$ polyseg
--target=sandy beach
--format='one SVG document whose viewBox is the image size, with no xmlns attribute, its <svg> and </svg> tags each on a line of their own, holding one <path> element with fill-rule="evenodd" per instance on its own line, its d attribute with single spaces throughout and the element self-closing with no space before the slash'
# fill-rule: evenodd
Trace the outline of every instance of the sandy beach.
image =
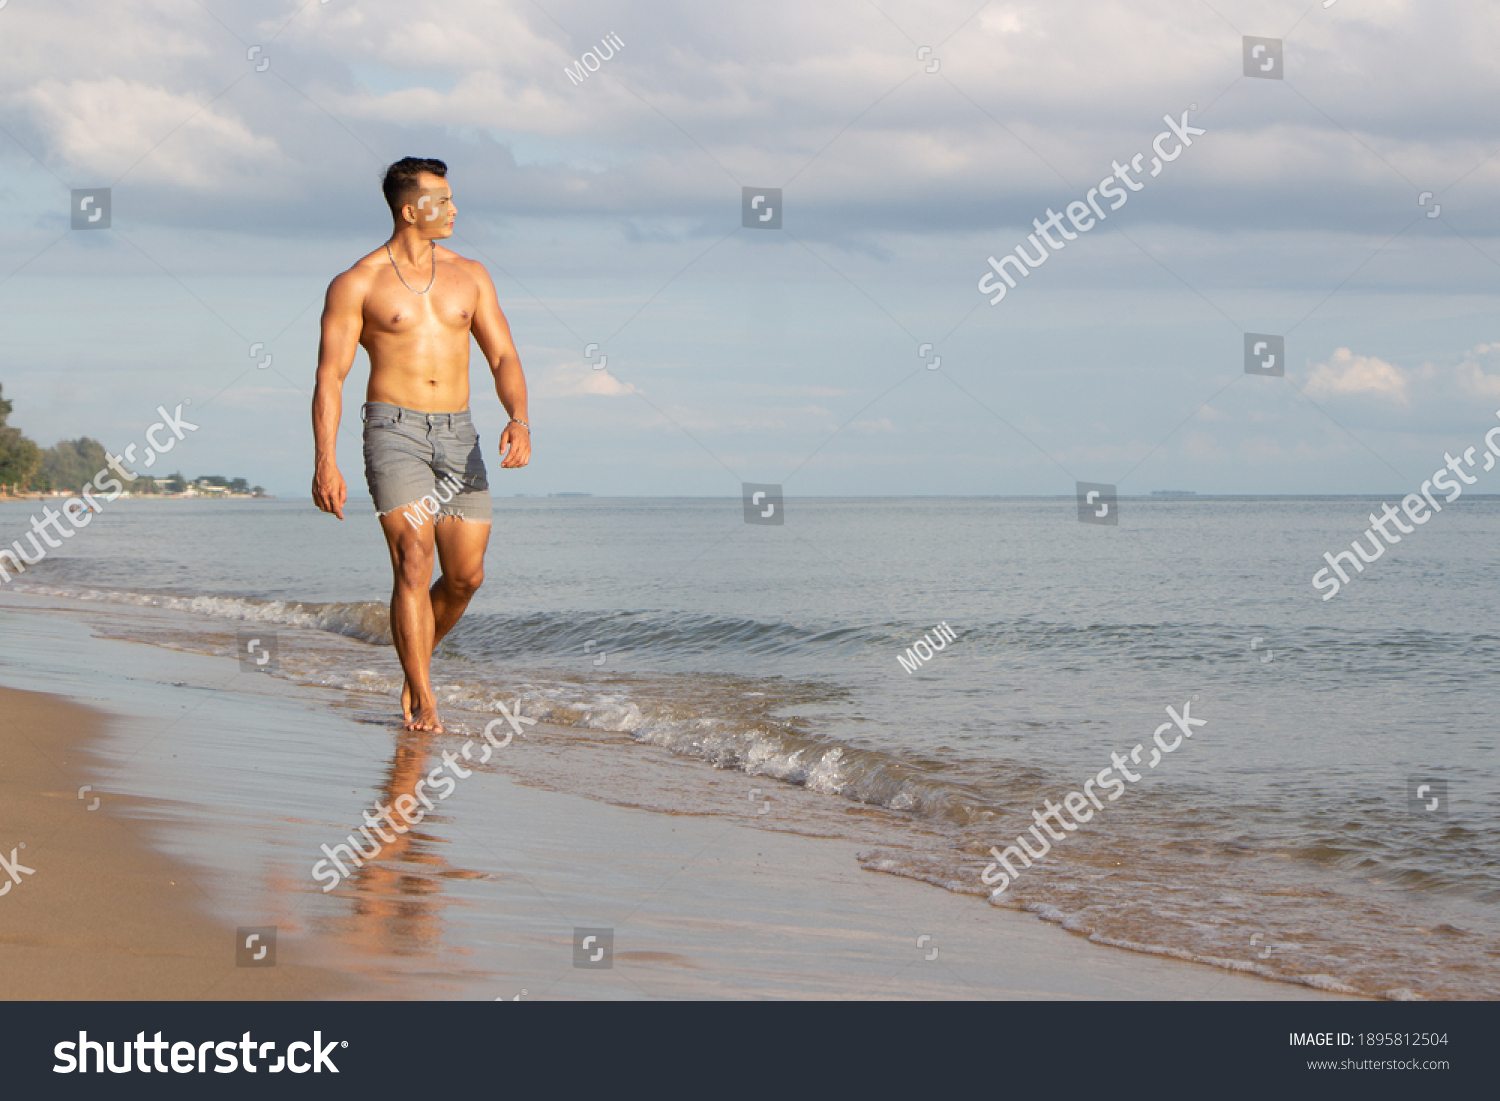
<svg viewBox="0 0 1500 1101">
<path fill-rule="evenodd" d="M 0 843 L 32 868 L 0 903 L 0 996 L 7 998 L 409 998 L 1306 999 L 1332 995 L 1203 966 L 1092 945 L 1056 927 L 915 882 L 866 872 L 847 840 L 776 831 L 750 803 L 738 819 L 615 806 L 546 788 L 546 768 L 527 767 L 528 759 L 585 744 L 599 732 L 536 724 L 486 764 L 471 763 L 451 800 L 379 857 L 326 894 L 309 874 L 324 845 L 340 843 L 402 780 L 414 748 L 401 740 L 381 701 L 242 671 L 236 660 L 99 637 L 131 631 L 224 631 L 224 623 L 172 612 L 11 593 L 0 596 L 0 685 L 5 685 Z M 235 929 L 267 926 L 278 929 L 276 967 L 236 967 Z M 579 930 L 609 931 L 612 967 L 574 965 Z M 702 762 L 641 755 L 669 794 L 675 769 L 707 770 Z M 428 745 L 420 769 L 442 762 L 443 747 Z M 775 801 L 806 794 L 782 785 Z"/>
<path fill-rule="evenodd" d="M 92 746 L 102 737 L 110 719 L 102 713 L 50 695 L 4 688 L 0 693 L 5 718 L 0 744 L 0 841 L 19 861 L 0 909 L 0 995 L 9 1000 L 298 999 L 348 995 L 355 987 L 337 973 L 282 958 L 275 968 L 245 969 L 234 967 L 233 929 L 215 917 L 213 900 L 204 895 L 190 868 L 164 856 L 143 839 L 132 817 L 106 809 L 88 785 L 74 782 L 93 768 Z M 131 805 L 127 796 L 111 800 L 122 809 Z"/>
</svg>

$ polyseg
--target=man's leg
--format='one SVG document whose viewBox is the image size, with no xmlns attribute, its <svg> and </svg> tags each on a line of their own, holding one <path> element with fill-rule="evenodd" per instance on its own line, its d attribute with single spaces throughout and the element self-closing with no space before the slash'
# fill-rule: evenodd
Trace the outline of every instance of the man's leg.
<svg viewBox="0 0 1500 1101">
<path fill-rule="evenodd" d="M 408 685 L 411 689 L 413 709 L 405 717 L 404 730 L 442 731 L 430 682 L 430 660 L 434 645 L 434 608 L 428 591 L 434 560 L 434 524 L 430 521 L 416 528 L 406 520 L 406 508 L 387 513 L 379 519 L 390 550 L 394 579 L 390 608 L 392 638 Z"/>
<path fill-rule="evenodd" d="M 433 617 L 433 650 L 459 620 L 484 579 L 483 562 L 492 525 L 445 517 L 434 524 L 436 551 L 441 573 L 428 593 Z M 411 682 L 409 677 L 402 690 L 403 715 L 409 719 L 411 715 Z"/>
<path fill-rule="evenodd" d="M 491 525 L 444 517 L 435 524 L 436 553 L 442 573 L 430 591 L 435 623 L 435 645 L 448 633 L 461 617 L 484 578 L 483 561 L 491 531 Z"/>
</svg>

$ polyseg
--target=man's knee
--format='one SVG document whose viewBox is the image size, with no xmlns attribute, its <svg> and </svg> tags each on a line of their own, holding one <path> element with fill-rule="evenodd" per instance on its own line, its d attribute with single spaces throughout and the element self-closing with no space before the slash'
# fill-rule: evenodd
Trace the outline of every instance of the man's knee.
<svg viewBox="0 0 1500 1101">
<path fill-rule="evenodd" d="M 466 599 L 472 597 L 484 581 L 484 573 L 482 565 L 477 565 L 471 568 L 457 571 L 451 575 L 445 575 L 445 583 L 453 595 Z"/>
<path fill-rule="evenodd" d="M 396 580 L 400 584 L 424 589 L 430 584 L 434 560 L 433 549 L 416 545 L 398 548 L 395 557 L 395 568 Z"/>
</svg>

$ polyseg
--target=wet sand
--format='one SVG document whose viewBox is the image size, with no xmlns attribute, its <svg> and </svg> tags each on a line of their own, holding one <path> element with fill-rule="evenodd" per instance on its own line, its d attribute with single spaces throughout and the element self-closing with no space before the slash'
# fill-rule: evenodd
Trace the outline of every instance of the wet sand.
<svg viewBox="0 0 1500 1101">
<path fill-rule="evenodd" d="M 0 854 L 24 840 L 21 861 L 37 871 L 0 900 L 0 995 L 9 998 L 166 998 L 347 997 L 535 1000 L 553 998 L 1323 999 L 1331 995 L 1213 968 L 1091 945 L 1053 926 L 922 884 L 860 869 L 860 846 L 846 840 L 766 829 L 731 817 L 667 812 L 601 803 L 571 792 L 589 789 L 585 775 L 566 785 L 518 782 L 527 761 L 580 746 L 603 733 L 538 724 L 483 766 L 474 762 L 436 813 L 327 894 L 309 875 L 323 844 L 336 844 L 360 825 L 363 811 L 393 798 L 465 741 L 404 739 L 387 716 L 396 701 L 242 671 L 235 660 L 98 636 L 217 632 L 232 638 L 236 624 L 183 613 L 0 592 L 0 686 L 45 688 L 52 696 L 6 690 L 0 738 Z M 744 780 L 643 746 L 629 751 L 630 767 L 655 770 L 642 786 L 657 792 L 734 780 L 733 803 Z M 251 925 L 277 926 L 279 959 L 275 968 L 235 968 L 233 929 Z M 578 967 L 574 945 L 587 929 L 609 930 L 614 944 L 610 968 Z M 319 631 L 280 630 L 282 652 L 328 639 Z M 91 782 L 104 800 L 90 812 L 77 787 Z M 775 801 L 823 797 L 783 786 L 773 791 Z M 101 731 L 101 715 L 66 701 L 83 699 L 112 717 Z"/>
<path fill-rule="evenodd" d="M 0 877 L 10 887 L 0 899 L 0 997 L 8 1000 L 275 999 L 325 998 L 351 992 L 354 986 L 338 973 L 280 958 L 275 968 L 243 968 L 235 966 L 235 929 L 202 912 L 211 905 L 189 868 L 160 854 L 143 840 L 137 827 L 117 810 L 126 804 L 115 798 L 107 808 L 92 790 L 82 791 L 94 762 L 88 747 L 104 735 L 105 715 L 50 695 L 0 688 L 0 857 L 14 853 L 20 867 Z"/>
</svg>

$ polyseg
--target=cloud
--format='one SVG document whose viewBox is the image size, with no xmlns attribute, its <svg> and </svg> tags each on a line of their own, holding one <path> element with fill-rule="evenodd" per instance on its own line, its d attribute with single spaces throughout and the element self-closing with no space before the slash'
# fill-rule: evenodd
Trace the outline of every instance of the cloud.
<svg viewBox="0 0 1500 1101">
<path fill-rule="evenodd" d="M 1490 402 L 1500 398 L 1500 342 L 1478 344 L 1462 352 L 1457 362 L 1442 363 L 1427 361 L 1417 368 L 1403 368 L 1374 356 L 1357 354 L 1347 347 L 1337 348 L 1327 362 L 1315 366 L 1304 387 L 1309 396 L 1322 399 L 1369 398 L 1403 409 L 1463 408 L 1474 401 Z"/>
<path fill-rule="evenodd" d="M 1350 349 L 1341 347 L 1336 350 L 1328 362 L 1315 367 L 1306 385 L 1306 391 L 1313 397 L 1368 395 L 1408 407 L 1411 403 L 1408 391 L 1408 373 L 1385 361 L 1372 356 L 1355 355 Z"/>
<path fill-rule="evenodd" d="M 1454 368 L 1455 381 L 1461 391 L 1469 397 L 1487 400 L 1500 398 L 1500 343 L 1484 343 L 1476 346 L 1467 352 L 1463 361 Z M 1482 366 L 1487 362 L 1496 367 L 1496 374 L 1487 374 Z"/>
<path fill-rule="evenodd" d="M 300 6 L 290 20 L 229 1 L 216 17 L 144 0 L 121 0 L 108 15 L 77 0 L 54 0 L 36 11 L 0 74 L 0 99 L 44 160 L 94 173 L 119 172 L 197 110 L 203 111 L 136 170 L 165 188 L 244 187 L 254 178 L 272 210 L 291 186 L 264 187 L 268 175 L 314 181 L 321 202 L 331 186 L 369 190 L 363 163 L 341 184 L 325 178 L 330 152 L 362 160 L 354 135 L 379 159 L 439 145 L 497 200 L 474 206 L 506 215 L 567 213 L 635 219 L 646 234 L 659 218 L 713 215 L 738 197 L 733 182 L 787 183 L 789 208 L 824 235 L 869 236 L 871 230 L 989 229 L 1021 224 L 1150 142 L 1165 112 L 1181 113 L 1209 87 L 1232 86 L 1200 122 L 1210 131 L 1153 202 L 1152 218 L 1205 230 L 1318 226 L 1336 232 L 1394 232 L 1389 163 L 1412 179 L 1462 179 L 1447 209 L 1465 212 L 1465 234 L 1497 224 L 1488 204 L 1470 201 L 1500 177 L 1500 162 L 1483 163 L 1500 131 L 1484 104 L 1500 93 L 1500 71 L 1492 65 L 1500 18 L 1478 9 L 1433 13 L 1414 5 L 1352 5 L 1333 21 L 1307 19 L 1287 49 L 1306 103 L 1266 112 L 1258 82 L 1238 81 L 1240 39 L 1208 8 L 1167 0 L 1081 0 L 1073 5 L 998 1 L 975 14 L 971 0 L 942 0 L 884 8 L 769 1 L 753 8 L 723 10 L 675 1 L 616 9 L 581 4 L 563 29 L 536 7 L 449 0 L 441 20 L 413 18 L 410 5 L 390 0 Z M 618 32 L 627 45 L 582 87 L 564 77 L 564 67 L 608 32 Z M 270 72 L 254 72 L 242 42 L 265 41 Z M 928 74 L 912 43 L 936 43 L 942 71 Z M 158 218 L 191 222 L 166 196 Z"/>
<path fill-rule="evenodd" d="M 645 392 L 632 385 L 624 382 L 611 375 L 606 368 L 592 368 L 584 364 L 557 364 L 543 368 L 534 375 L 532 388 L 539 398 L 557 398 L 588 395 L 607 396 L 619 396 Z"/>
<path fill-rule="evenodd" d="M 33 110 L 50 136 L 49 144 L 71 164 L 83 170 L 108 177 L 118 175 L 150 153 L 137 173 L 138 177 L 190 190 L 236 191 L 245 186 L 244 176 L 252 165 L 263 170 L 269 157 L 287 167 L 274 139 L 253 133 L 238 119 L 221 113 L 192 94 L 178 94 L 150 84 L 114 76 L 96 80 L 40 80 L 19 98 Z"/>
</svg>

